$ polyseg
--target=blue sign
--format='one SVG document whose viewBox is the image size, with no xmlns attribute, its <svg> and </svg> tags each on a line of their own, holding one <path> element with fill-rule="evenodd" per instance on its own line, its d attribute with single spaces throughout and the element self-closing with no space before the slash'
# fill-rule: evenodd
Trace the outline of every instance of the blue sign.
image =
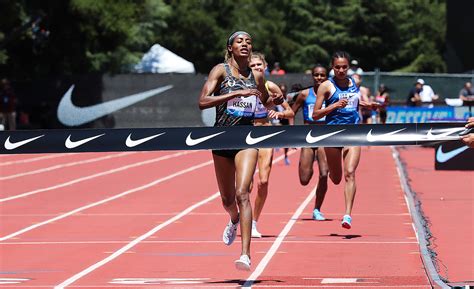
<svg viewBox="0 0 474 289">
<path fill-rule="evenodd" d="M 413 107 L 391 106 L 387 108 L 387 123 L 424 123 L 437 120 L 435 121 L 451 120 L 455 118 L 455 112 L 453 107 L 435 107 L 431 108 L 425 107 Z"/>
</svg>

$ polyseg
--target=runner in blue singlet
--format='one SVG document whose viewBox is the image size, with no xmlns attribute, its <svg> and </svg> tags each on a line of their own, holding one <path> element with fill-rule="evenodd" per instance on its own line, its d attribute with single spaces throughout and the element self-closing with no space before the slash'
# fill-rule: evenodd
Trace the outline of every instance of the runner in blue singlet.
<svg viewBox="0 0 474 289">
<path fill-rule="evenodd" d="M 335 73 L 333 77 L 321 84 L 317 92 L 317 98 L 312 117 L 316 120 L 326 116 L 326 124 L 330 125 L 337 124 L 358 124 L 360 120 L 359 111 L 359 105 L 370 109 L 376 109 L 378 105 L 374 102 L 366 102 L 360 100 L 359 90 L 352 78 L 347 76 L 347 72 L 349 68 L 350 56 L 345 52 L 336 52 L 332 58 L 332 67 Z M 350 229 L 352 225 L 352 219 L 351 215 L 356 189 L 355 172 L 360 159 L 361 147 L 344 147 L 342 148 L 325 148 L 326 155 L 329 169 L 329 176 L 334 184 L 340 184 L 343 174 L 345 181 L 345 215 L 343 216 L 341 224 L 343 228 Z M 323 102 L 325 102 L 326 107 L 322 107 Z"/>
<path fill-rule="evenodd" d="M 204 109 L 216 106 L 216 126 L 253 125 L 254 116 L 257 98 L 266 105 L 269 96 L 265 86 L 264 72 L 252 72 L 248 65 L 250 56 L 252 52 L 252 38 L 247 32 L 239 31 L 234 33 L 227 40 L 226 63 L 216 65 L 211 71 L 202 89 L 199 99 L 199 108 Z M 235 263 L 236 269 L 250 271 L 250 245 L 252 217 L 252 210 L 249 195 L 249 190 L 257 162 L 257 149 L 244 149 L 231 151 L 227 150 L 213 151 L 214 167 L 223 205 L 230 216 L 230 220 L 223 232 L 223 240 L 226 245 L 232 244 L 235 239 L 239 222 L 241 231 L 242 243 L 241 256 Z M 272 99 L 277 104 L 282 103 L 283 97 Z"/>
<path fill-rule="evenodd" d="M 310 182 L 313 174 L 313 164 L 316 159 L 318 161 L 319 173 L 319 177 L 316 190 L 316 197 L 313 212 L 313 219 L 319 221 L 324 221 L 325 219 L 321 209 L 327 190 L 328 167 L 324 148 L 301 148 L 301 151 L 299 165 L 299 175 L 300 183 L 305 186 Z M 315 121 L 312 117 L 312 115 L 316 101 L 316 92 L 321 83 L 327 80 L 327 72 L 326 68 L 319 64 L 312 68 L 312 72 L 314 86 L 301 91 L 297 96 L 292 108 L 296 115 L 301 106 L 303 109 L 303 118 L 305 124 L 325 124 L 324 117 L 322 119 Z"/>
</svg>

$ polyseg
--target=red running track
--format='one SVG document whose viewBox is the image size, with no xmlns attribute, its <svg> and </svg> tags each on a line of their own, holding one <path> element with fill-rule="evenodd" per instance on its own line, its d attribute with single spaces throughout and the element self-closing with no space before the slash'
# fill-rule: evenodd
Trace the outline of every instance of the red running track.
<svg viewBox="0 0 474 289">
<path fill-rule="evenodd" d="M 274 288 L 432 288 L 420 257 L 418 245 L 390 148 L 363 148 L 362 158 L 357 174 L 358 189 L 353 216 L 353 229 L 341 229 L 340 222 L 344 209 L 342 187 L 330 184 L 323 210 L 330 220 L 323 222 L 311 221 L 315 180 L 303 188 L 299 183 L 297 173 L 299 151 L 293 151 L 290 166 L 283 166 L 279 152 L 270 179 L 270 192 L 259 225 L 264 238 L 252 240 L 252 272 L 235 271 L 233 263 L 240 253 L 240 241 L 227 248 L 221 241 L 222 231 L 228 220 L 218 195 L 211 155 L 207 152 L 157 152 L 124 154 L 82 154 L 25 161 L 43 156 L 37 155 L 0 157 L 0 178 L 21 173 L 26 174 L 1 181 L 0 204 L 0 288 Z M 57 169 L 27 174 L 60 164 Z M 114 157 L 95 160 L 106 155 Z"/>
<path fill-rule="evenodd" d="M 434 148 L 412 147 L 399 149 L 401 159 L 405 164 L 411 187 L 421 202 L 421 207 L 429 223 L 428 227 L 432 234 L 431 243 L 431 248 L 437 255 L 435 262 L 439 270 L 440 276 L 449 281 L 449 285 L 467 285 L 474 286 L 474 171 L 435 171 L 434 166 Z"/>
</svg>

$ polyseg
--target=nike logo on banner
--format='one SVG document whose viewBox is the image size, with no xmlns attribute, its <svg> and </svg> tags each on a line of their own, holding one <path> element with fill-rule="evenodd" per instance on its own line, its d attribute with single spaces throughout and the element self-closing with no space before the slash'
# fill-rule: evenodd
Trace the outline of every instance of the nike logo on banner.
<svg viewBox="0 0 474 289">
<path fill-rule="evenodd" d="M 72 141 L 71 139 L 71 135 L 69 135 L 65 142 L 65 144 L 66 148 L 71 149 L 76 148 L 92 140 L 100 137 L 106 134 L 101 134 L 96 136 L 95 136 L 84 139 L 77 141 Z"/>
<path fill-rule="evenodd" d="M 246 138 L 246 143 L 249 145 L 253 145 L 263 141 L 267 139 L 282 133 L 286 130 L 284 130 L 279 132 L 278 132 L 267 135 L 262 136 L 260 137 L 254 138 L 251 136 L 251 132 L 250 131 Z"/>
<path fill-rule="evenodd" d="M 146 99 L 150 97 L 166 91 L 174 87 L 171 85 L 164 86 L 159 88 L 131 95 L 122 97 L 118 99 L 112 100 L 94 105 L 85 107 L 78 107 L 72 103 L 72 93 L 74 89 L 74 84 L 69 89 L 63 96 L 58 106 L 57 113 L 57 117 L 62 124 L 69 126 L 78 126 L 95 120 L 112 113 Z"/>
<path fill-rule="evenodd" d="M 312 130 L 309 131 L 306 137 L 306 142 L 310 144 L 315 143 L 331 136 L 339 133 L 345 130 L 346 129 L 343 129 L 341 130 L 327 134 L 316 137 L 313 137 L 311 134 Z"/>
<path fill-rule="evenodd" d="M 17 148 L 35 140 L 44 136 L 45 135 L 41 135 L 36 137 L 30 138 L 25 140 L 12 143 L 10 140 L 10 136 L 7 138 L 4 144 L 5 149 L 8 150 L 13 150 Z"/>
<path fill-rule="evenodd" d="M 453 158 L 468 149 L 468 147 L 466 146 L 461 147 L 448 152 L 443 152 L 442 150 L 442 146 L 439 146 L 436 155 L 436 159 L 439 163 L 443 163 Z"/>
<path fill-rule="evenodd" d="M 192 132 L 191 134 L 190 132 L 186 139 L 186 144 L 189 146 L 194 146 L 205 141 L 215 137 L 218 135 L 225 133 L 225 131 L 221 132 L 207 136 L 195 139 L 192 139 L 191 136 Z"/>
<path fill-rule="evenodd" d="M 462 127 L 457 127 L 459 128 L 441 129 L 440 129 L 437 131 L 444 132 L 436 135 L 433 135 L 432 133 L 432 129 L 429 130 L 427 134 L 427 137 L 430 139 L 438 139 L 442 138 L 443 140 L 451 134 L 457 132 L 463 131 L 466 128 Z M 449 137 L 449 140 L 455 140 L 459 139 L 459 136 L 457 135 L 455 136 L 453 136 Z"/>
<path fill-rule="evenodd" d="M 127 147 L 131 148 L 139 145 L 144 143 L 148 141 L 164 134 L 166 133 L 161 133 L 159 134 L 153 135 L 151 136 L 136 140 L 132 140 L 131 137 L 132 134 L 128 134 L 130 135 L 128 136 L 125 143 Z"/>
<path fill-rule="evenodd" d="M 405 140 L 402 135 L 401 139 L 400 137 L 399 137 L 395 139 L 394 140 L 393 135 L 401 131 L 405 130 L 405 128 L 403 128 L 395 131 L 376 136 L 372 135 L 372 129 L 368 132 L 367 137 L 366 136 L 368 142 L 385 141 L 405 141 Z"/>
</svg>

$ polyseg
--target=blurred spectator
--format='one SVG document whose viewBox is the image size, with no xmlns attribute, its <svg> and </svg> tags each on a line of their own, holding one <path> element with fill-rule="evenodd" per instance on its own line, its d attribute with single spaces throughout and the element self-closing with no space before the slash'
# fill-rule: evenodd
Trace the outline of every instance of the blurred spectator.
<svg viewBox="0 0 474 289">
<path fill-rule="evenodd" d="M 432 108 L 433 106 L 433 101 L 439 99 L 438 95 L 434 93 L 433 89 L 429 85 L 425 83 L 423 79 L 418 79 L 417 82 L 421 83 L 422 87 L 421 91 L 419 93 L 421 104 L 423 107 L 427 107 Z"/>
<path fill-rule="evenodd" d="M 280 63 L 279 62 L 275 62 L 274 65 L 274 67 L 272 71 L 271 70 L 271 75 L 284 75 L 286 74 L 285 70 L 284 70 L 280 67 Z"/>
<path fill-rule="evenodd" d="M 378 90 L 375 100 L 380 105 L 377 111 L 377 123 L 381 123 L 384 124 L 386 123 L 387 115 L 387 108 L 390 104 L 389 95 L 389 90 L 384 84 L 380 84 Z"/>
<path fill-rule="evenodd" d="M 351 62 L 351 66 L 348 71 L 348 75 L 350 75 L 357 74 L 361 76 L 364 72 L 363 71 L 359 66 L 359 64 L 357 60 L 353 59 Z"/>
<path fill-rule="evenodd" d="M 424 82 L 422 79 L 418 79 L 414 86 L 410 91 L 407 100 L 406 105 L 411 107 L 418 106 L 421 104 L 421 98 L 419 94 L 421 92 Z"/>
<path fill-rule="evenodd" d="M 472 83 L 468 81 L 468 82 L 465 83 L 463 88 L 460 90 L 459 94 L 459 98 L 463 101 L 468 101 L 473 98 L 474 98 L 474 90 L 472 87 Z"/>
<path fill-rule="evenodd" d="M 1 80 L 0 85 L 0 117 L 1 121 L 0 123 L 5 129 L 8 125 L 9 130 L 16 130 L 16 96 L 12 87 L 9 80 L 5 78 Z"/>
<path fill-rule="evenodd" d="M 360 98 L 361 100 L 366 102 L 370 102 L 373 100 L 372 98 L 370 89 L 366 87 L 361 85 L 362 83 L 362 77 L 359 73 L 354 73 L 352 76 L 354 80 L 357 87 L 359 87 L 360 93 Z M 362 122 L 368 124 L 372 123 L 372 110 L 368 108 L 362 107 L 361 106 L 360 111 Z"/>
</svg>

